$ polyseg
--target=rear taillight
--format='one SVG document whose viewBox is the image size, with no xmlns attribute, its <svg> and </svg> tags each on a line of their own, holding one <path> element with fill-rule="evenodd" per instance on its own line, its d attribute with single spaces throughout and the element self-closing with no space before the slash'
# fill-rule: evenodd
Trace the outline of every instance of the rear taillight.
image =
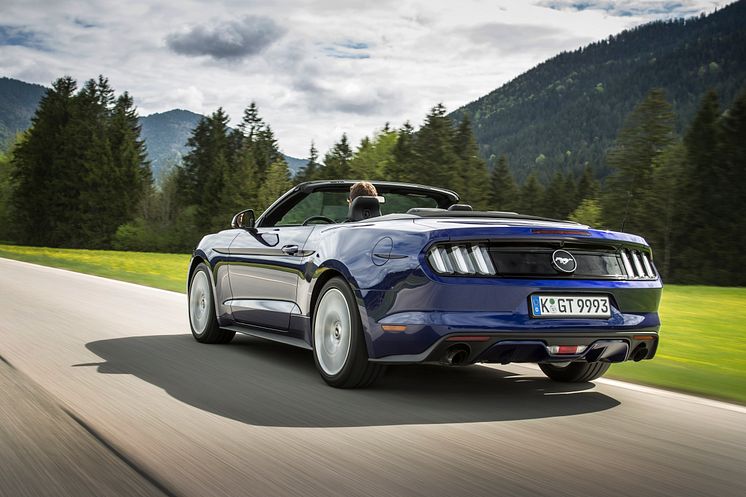
<svg viewBox="0 0 746 497">
<path fill-rule="evenodd" d="M 658 277 L 653 267 L 650 254 L 645 251 L 636 250 L 634 249 L 625 248 L 621 250 L 621 256 L 624 267 L 628 277 L 632 279 L 654 279 Z"/>
<path fill-rule="evenodd" d="M 481 244 L 471 243 L 464 243 L 462 244 L 442 244 L 432 247 L 428 252 L 427 258 L 430 265 L 435 272 L 439 274 L 451 275 L 455 274 L 466 275 L 495 275 L 496 271 L 490 257 L 487 246 Z"/>
</svg>

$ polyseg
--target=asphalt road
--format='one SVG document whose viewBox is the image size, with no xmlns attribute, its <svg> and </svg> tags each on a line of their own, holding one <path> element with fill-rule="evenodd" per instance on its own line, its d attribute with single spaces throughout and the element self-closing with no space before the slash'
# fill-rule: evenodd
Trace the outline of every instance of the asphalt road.
<svg viewBox="0 0 746 497">
<path fill-rule="evenodd" d="M 518 366 L 450 368 L 409 366 L 391 370 L 375 388 L 355 392 L 328 388 L 316 373 L 310 352 L 242 336 L 229 345 L 200 345 L 189 336 L 184 295 L 115 281 L 0 259 L 0 355 L 74 414 L 114 452 L 169 495 L 183 496 L 478 496 L 485 495 L 746 496 L 746 408 L 614 382 L 566 386 L 547 381 L 539 371 Z M 0 464 L 34 465 L 33 452 L 47 449 L 36 446 L 0 453 Z"/>
</svg>

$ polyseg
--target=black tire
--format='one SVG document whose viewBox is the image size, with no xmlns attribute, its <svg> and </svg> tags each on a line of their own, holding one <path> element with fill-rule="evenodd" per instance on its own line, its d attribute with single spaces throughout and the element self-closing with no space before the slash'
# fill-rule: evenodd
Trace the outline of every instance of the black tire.
<svg viewBox="0 0 746 497">
<path fill-rule="evenodd" d="M 369 386 L 379 378 L 384 371 L 384 366 L 369 361 L 366 343 L 359 313 L 354 295 L 348 284 L 342 278 L 336 277 L 329 280 L 323 287 L 315 305 L 312 323 L 312 340 L 314 352 L 314 361 L 319 372 L 326 383 L 333 387 L 340 388 L 363 388 Z M 319 355 L 325 353 L 317 347 L 317 333 L 324 333 L 316 329 L 317 318 L 321 305 L 330 290 L 335 290 L 342 294 L 346 303 L 349 314 L 349 350 L 339 371 L 333 374 L 328 373 L 322 365 Z"/>
<path fill-rule="evenodd" d="M 198 342 L 208 344 L 223 344 L 228 343 L 235 337 L 235 332 L 222 330 L 219 325 L 215 308 L 210 272 L 206 264 L 200 263 L 191 276 L 188 294 L 188 311 L 191 331 L 194 337 Z M 198 302 L 199 310 L 192 308 Z M 193 296 L 196 302 L 193 303 Z"/>
<path fill-rule="evenodd" d="M 582 363 L 584 362 L 573 362 L 564 367 L 555 366 L 550 363 L 539 364 L 539 366 L 546 376 L 555 381 L 561 382 L 576 383 L 589 382 L 602 376 L 610 368 L 610 363 L 600 362 Z"/>
</svg>

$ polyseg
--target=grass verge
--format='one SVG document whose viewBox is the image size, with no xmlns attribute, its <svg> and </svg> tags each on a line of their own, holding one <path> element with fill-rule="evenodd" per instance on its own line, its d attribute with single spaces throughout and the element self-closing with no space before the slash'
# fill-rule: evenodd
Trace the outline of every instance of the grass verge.
<svg viewBox="0 0 746 497">
<path fill-rule="evenodd" d="M 670 285 L 665 287 L 660 311 L 663 324 L 661 332 L 661 343 L 655 360 L 613 365 L 606 376 L 608 377 L 677 390 L 746 404 L 746 288 L 730 288 Z M 185 292 L 185 280 L 189 255 L 46 248 L 0 245 L 0 257 L 26 261 L 181 292 Z"/>
<path fill-rule="evenodd" d="M 654 360 L 637 363 L 628 362 L 614 365 L 606 375 L 608 377 L 684 391 L 746 404 L 746 288 L 734 288 L 699 286 L 681 286 L 669 285 L 664 288 L 660 311 L 662 324 L 660 345 Z"/>
<path fill-rule="evenodd" d="M 183 254 L 168 254 L 99 250 L 65 249 L 4 245 L 0 244 L 0 257 L 18 260 L 90 274 L 185 293 L 185 283 L 190 256 Z"/>
</svg>

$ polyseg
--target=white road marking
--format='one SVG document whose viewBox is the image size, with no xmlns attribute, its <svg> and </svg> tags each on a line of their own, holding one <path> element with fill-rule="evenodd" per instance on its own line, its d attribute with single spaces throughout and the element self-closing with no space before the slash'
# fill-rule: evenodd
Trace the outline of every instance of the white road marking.
<svg viewBox="0 0 746 497">
<path fill-rule="evenodd" d="M 706 398 L 694 395 L 659 388 L 650 386 L 632 383 L 624 381 L 606 378 L 593 379 L 593 383 L 605 384 L 610 386 L 652 395 L 660 397 L 666 397 L 672 399 L 684 401 L 710 407 L 724 409 L 742 414 L 746 414 L 746 406 Z M 541 371 L 537 364 L 515 363 L 509 365 L 537 371 Z M 500 366 L 483 364 L 482 366 L 500 369 Z"/>
</svg>

